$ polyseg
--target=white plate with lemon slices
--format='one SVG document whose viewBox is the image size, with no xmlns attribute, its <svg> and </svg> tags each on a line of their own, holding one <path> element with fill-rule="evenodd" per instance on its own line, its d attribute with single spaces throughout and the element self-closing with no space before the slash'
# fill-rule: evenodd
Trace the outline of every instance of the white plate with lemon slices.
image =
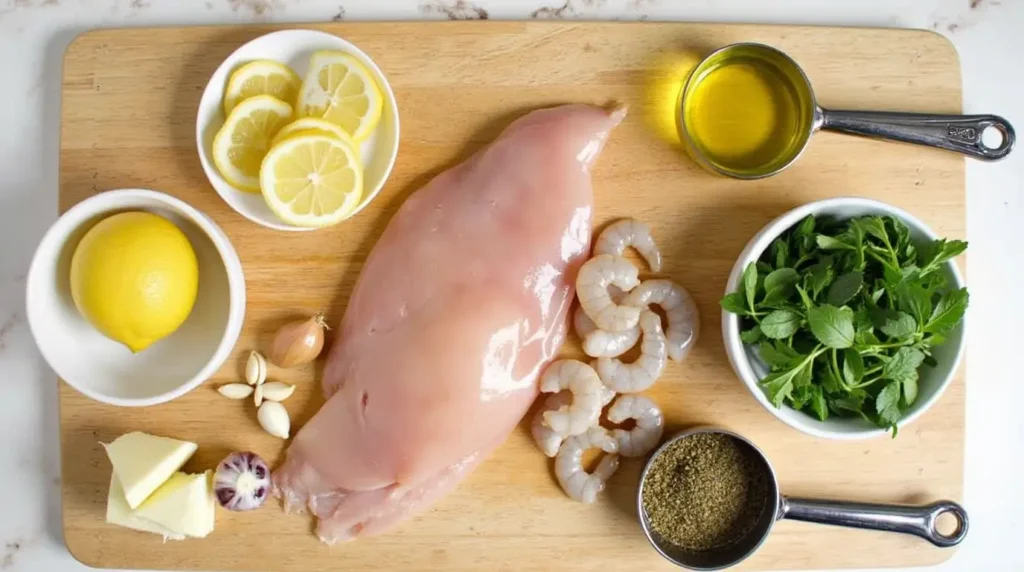
<svg viewBox="0 0 1024 572">
<path fill-rule="evenodd" d="M 393 168 L 399 146 L 399 118 L 394 94 L 382 72 L 368 56 L 351 43 L 328 33 L 309 30 L 285 30 L 264 35 L 241 46 L 218 67 L 207 85 L 199 105 L 196 128 L 197 145 L 202 166 L 212 186 L 231 207 L 250 220 L 273 229 L 289 231 L 310 230 L 336 224 L 358 213 L 379 193 Z"/>
</svg>

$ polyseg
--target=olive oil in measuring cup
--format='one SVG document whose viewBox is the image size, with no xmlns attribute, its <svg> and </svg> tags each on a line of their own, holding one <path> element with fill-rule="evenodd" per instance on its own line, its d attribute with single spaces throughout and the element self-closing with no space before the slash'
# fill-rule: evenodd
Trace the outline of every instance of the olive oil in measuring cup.
<svg viewBox="0 0 1024 572">
<path fill-rule="evenodd" d="M 707 58 L 693 72 L 684 89 L 681 106 L 681 135 L 694 159 L 715 171 L 743 178 L 758 178 L 778 171 L 801 151 L 809 136 L 813 119 L 813 97 L 808 90 L 798 88 L 807 81 L 790 77 L 793 71 L 775 61 L 774 52 L 751 48 L 749 44 L 737 44 L 718 51 Z"/>
<path fill-rule="evenodd" d="M 777 173 L 796 161 L 816 130 L 821 129 L 941 148 L 984 160 L 998 160 L 1008 155 L 1016 141 L 1012 124 L 997 115 L 957 115 L 839 110 L 825 109 L 817 104 L 810 82 L 797 63 L 779 50 L 762 44 L 742 43 L 726 46 L 712 53 L 698 64 L 681 90 L 677 116 L 680 136 L 692 158 L 711 172 L 742 179 L 757 179 Z M 981 136 L 986 130 L 994 131 L 999 143 L 987 144 Z"/>
</svg>

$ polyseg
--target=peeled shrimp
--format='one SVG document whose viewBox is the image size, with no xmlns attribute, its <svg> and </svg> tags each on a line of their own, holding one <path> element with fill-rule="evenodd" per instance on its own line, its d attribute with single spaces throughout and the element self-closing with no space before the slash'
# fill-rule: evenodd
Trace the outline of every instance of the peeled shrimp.
<svg viewBox="0 0 1024 572">
<path fill-rule="evenodd" d="M 678 363 L 684 360 L 697 341 L 700 327 L 700 318 L 695 302 L 687 290 L 680 285 L 670 280 L 661 279 L 646 280 L 629 292 L 622 303 L 643 308 L 649 305 L 657 305 L 665 312 L 667 319 L 666 337 L 669 358 Z"/>
<path fill-rule="evenodd" d="M 637 425 L 632 430 L 614 429 L 611 434 L 616 439 L 619 453 L 624 457 L 641 457 L 653 449 L 661 439 L 664 428 L 664 417 L 659 407 L 652 401 L 646 397 L 639 395 L 621 395 L 612 405 L 607 414 L 608 420 L 614 423 L 621 423 L 629 419 L 634 419 Z"/>
<path fill-rule="evenodd" d="M 634 346 L 640 338 L 640 330 L 639 325 L 621 332 L 609 332 L 599 329 L 582 308 L 577 306 L 574 315 L 574 327 L 582 342 L 584 352 L 591 357 L 618 357 Z"/>
<path fill-rule="evenodd" d="M 611 297 L 609 287 L 614 285 L 624 291 L 630 291 L 639 284 L 637 267 L 625 258 L 615 255 L 604 254 L 593 257 L 583 264 L 578 273 L 576 283 L 578 297 L 584 311 L 600 329 L 610 332 L 624 331 L 636 326 L 639 321 L 640 308 L 617 304 Z"/>
<path fill-rule="evenodd" d="M 606 389 L 594 369 L 581 361 L 566 359 L 556 361 L 549 365 L 541 377 L 540 390 L 546 393 L 556 393 L 568 389 L 572 398 L 570 403 L 561 405 L 556 409 L 542 412 L 543 423 L 556 433 L 564 437 L 582 434 L 589 428 L 597 424 L 606 395 Z"/>
<path fill-rule="evenodd" d="M 626 248 L 630 246 L 634 247 L 645 260 L 652 272 L 659 272 L 662 265 L 661 253 L 653 239 L 650 227 L 644 223 L 633 219 L 625 219 L 616 222 L 607 227 L 596 239 L 593 251 L 594 255 L 607 254 L 622 256 Z"/>
<path fill-rule="evenodd" d="M 567 391 L 548 395 L 541 408 L 534 417 L 531 427 L 531 433 L 539 449 L 548 457 L 555 457 L 563 441 L 564 437 L 553 430 L 544 423 L 544 413 L 550 411 L 556 411 L 564 406 L 568 406 L 572 400 L 572 394 Z"/>
<path fill-rule="evenodd" d="M 557 453 L 555 464 L 555 474 L 562 488 L 570 498 L 586 503 L 592 503 L 604 488 L 607 481 L 615 472 L 619 466 L 618 446 L 617 442 L 606 429 L 599 426 L 589 427 L 585 433 L 566 439 Z M 585 451 L 596 447 L 607 453 L 601 460 L 593 473 L 587 473 L 582 466 L 582 458 Z"/>
<path fill-rule="evenodd" d="M 634 363 L 626 364 L 616 358 L 598 358 L 597 363 L 597 371 L 601 380 L 609 388 L 619 393 L 630 393 L 642 391 L 650 387 L 662 373 L 666 364 L 667 343 L 661 324 L 661 317 L 646 308 L 640 315 L 640 327 L 642 332 L 641 355 Z"/>
</svg>

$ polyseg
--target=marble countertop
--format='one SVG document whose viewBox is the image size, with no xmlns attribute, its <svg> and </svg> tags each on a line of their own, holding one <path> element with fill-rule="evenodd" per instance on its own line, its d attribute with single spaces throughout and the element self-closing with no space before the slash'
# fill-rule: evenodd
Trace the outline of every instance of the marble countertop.
<svg viewBox="0 0 1024 572">
<path fill-rule="evenodd" d="M 1015 0 L 461 0 L 0 0 L 0 341 L 0 524 L 0 571 L 70 572 L 87 569 L 70 556 L 62 544 L 59 488 L 60 478 L 57 429 L 57 393 L 53 375 L 35 348 L 24 315 L 26 272 L 35 246 L 56 216 L 61 54 L 76 34 L 89 28 L 155 25 L 398 19 L 523 19 L 534 18 L 719 21 L 930 28 L 950 38 L 961 55 L 965 113 L 998 113 L 1024 126 L 1024 81 L 1020 59 L 1024 51 L 1024 2 Z M 970 241 L 971 343 L 968 348 L 967 440 L 964 502 L 971 514 L 971 533 L 952 559 L 933 570 L 998 572 L 1024 569 L 1023 525 L 1016 511 L 1024 507 L 1024 490 L 1019 477 L 1024 468 L 1024 418 L 1017 413 L 1024 398 L 1024 384 L 1018 383 L 1007 358 L 1018 350 L 1016 325 L 1024 322 L 1024 304 L 1016 303 L 1017 287 L 1024 282 L 1024 244 L 1013 229 L 1024 220 L 1024 148 L 995 165 L 967 161 L 968 237 Z"/>
</svg>

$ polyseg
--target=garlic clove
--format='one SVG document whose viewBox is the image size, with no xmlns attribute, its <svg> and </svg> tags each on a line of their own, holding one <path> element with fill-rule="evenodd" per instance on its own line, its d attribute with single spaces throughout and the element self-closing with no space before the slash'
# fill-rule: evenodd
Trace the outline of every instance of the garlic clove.
<svg viewBox="0 0 1024 572">
<path fill-rule="evenodd" d="M 284 401 L 286 399 L 291 396 L 296 386 L 280 382 L 268 382 L 263 385 L 258 387 L 257 389 L 262 389 L 262 398 L 268 400 L 278 402 Z"/>
<path fill-rule="evenodd" d="M 281 439 L 288 439 L 290 430 L 290 419 L 286 410 L 280 403 L 273 401 L 264 401 L 258 411 L 258 420 L 262 428 L 270 434 Z"/>
<path fill-rule="evenodd" d="M 243 399 L 249 396 L 253 392 L 253 388 L 245 384 L 239 383 L 231 383 L 218 387 L 217 391 L 222 395 L 231 399 Z"/>
<path fill-rule="evenodd" d="M 264 400 L 264 385 L 256 385 L 254 393 L 254 400 L 256 407 L 260 407 Z"/>
<path fill-rule="evenodd" d="M 260 385 L 264 383 L 267 375 L 267 366 L 265 358 L 256 351 L 251 351 L 246 363 L 245 374 L 246 382 L 250 385 Z"/>
</svg>

